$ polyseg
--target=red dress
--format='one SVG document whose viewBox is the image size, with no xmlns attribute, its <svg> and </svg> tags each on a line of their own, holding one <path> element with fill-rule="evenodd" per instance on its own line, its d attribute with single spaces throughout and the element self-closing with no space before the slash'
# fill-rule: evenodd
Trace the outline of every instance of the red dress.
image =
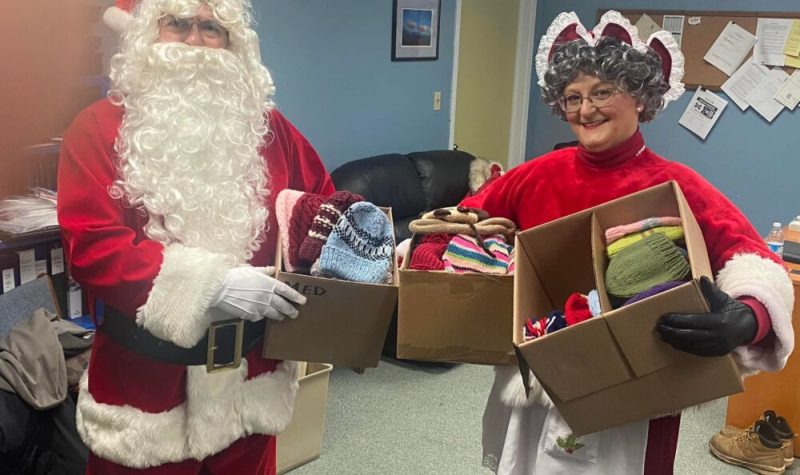
<svg viewBox="0 0 800 475">
<path fill-rule="evenodd" d="M 717 285 L 733 297 L 753 297 L 766 308 L 774 334 L 767 343 L 737 348 L 732 354 L 744 376 L 763 370 L 778 371 L 784 366 L 793 346 L 791 315 L 793 297 L 791 283 L 781 261 L 769 251 L 757 232 L 735 205 L 698 174 L 685 165 L 665 160 L 646 147 L 639 131 L 613 149 L 594 154 L 580 147 L 561 149 L 525 163 L 509 171 L 476 196 L 465 199 L 462 204 L 485 209 L 492 216 L 506 217 L 516 222 L 521 231 L 671 180 L 678 182 L 702 230 Z M 647 474 L 671 473 L 678 433 L 678 420 L 666 418 L 651 422 L 647 450 Z M 516 389 L 518 371 L 510 371 L 505 381 L 498 371 L 495 387 L 510 397 L 502 401 L 509 407 L 530 407 L 531 403 Z M 513 461 L 513 473 L 528 473 L 553 469 L 544 459 L 549 455 L 540 454 Z M 500 451 L 501 441 L 494 447 L 485 448 L 485 454 L 503 466 Z M 516 438 L 532 442 L 531 450 L 536 453 L 539 436 L 516 434 Z M 617 473 L 613 462 L 603 469 L 593 466 L 597 473 Z M 571 466 L 558 468 L 571 473 L 596 473 Z M 502 451 L 504 456 L 513 452 L 506 443 Z M 644 453 L 632 454 L 627 460 L 643 457 Z M 499 438 L 511 440 L 504 432 Z M 484 441 L 493 438 L 484 432 Z M 527 427 L 532 431 L 543 429 Z"/>
<path fill-rule="evenodd" d="M 140 355 L 114 342 L 101 331 L 96 336 L 88 372 L 82 383 L 78 405 L 77 427 L 93 454 L 89 472 L 113 465 L 137 468 L 163 466 L 167 473 L 180 473 L 210 456 L 224 465 L 225 452 L 249 453 L 249 462 L 258 464 L 259 473 L 274 473 L 274 439 L 265 435 L 278 434 L 290 420 L 296 388 L 294 364 L 260 358 L 260 344 L 254 347 L 238 370 L 208 375 L 203 368 L 167 364 Z M 217 254 L 172 244 L 165 246 L 147 238 L 142 228 L 147 219 L 144 212 L 124 206 L 109 196 L 109 187 L 117 178 L 115 144 L 124 110 L 103 99 L 83 110 L 65 133 L 60 160 L 58 186 L 58 215 L 72 276 L 88 292 L 91 309 L 96 298 L 129 315 L 141 315 L 143 306 L 159 302 L 158 316 L 165 324 L 157 336 L 183 346 L 206 328 L 208 302 L 224 272 Z M 270 138 L 262 150 L 269 172 L 269 220 L 264 243 L 250 262 L 257 266 L 273 265 L 277 232 L 273 200 L 281 190 L 288 188 L 328 195 L 335 189 L 313 146 L 278 112 L 273 110 L 269 115 Z M 228 473 L 238 473 L 235 463 L 227 466 Z"/>
</svg>

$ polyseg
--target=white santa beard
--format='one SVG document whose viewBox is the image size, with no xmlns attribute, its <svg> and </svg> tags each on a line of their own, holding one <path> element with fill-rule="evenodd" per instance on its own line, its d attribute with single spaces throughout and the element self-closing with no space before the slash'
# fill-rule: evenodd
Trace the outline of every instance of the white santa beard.
<svg viewBox="0 0 800 475">
<path fill-rule="evenodd" d="M 165 244 L 179 243 L 229 255 L 234 263 L 245 262 L 258 247 L 266 220 L 265 197 L 267 192 L 265 163 L 258 152 L 266 130 L 264 102 L 246 80 L 246 69 L 237 56 L 227 50 L 188 46 L 181 43 L 159 43 L 150 48 L 141 60 L 137 80 L 129 82 L 131 91 L 123 91 L 125 112 L 117 144 L 120 161 L 120 181 L 116 184 L 132 205 L 145 207 L 150 219 L 144 230 L 149 237 Z"/>
</svg>

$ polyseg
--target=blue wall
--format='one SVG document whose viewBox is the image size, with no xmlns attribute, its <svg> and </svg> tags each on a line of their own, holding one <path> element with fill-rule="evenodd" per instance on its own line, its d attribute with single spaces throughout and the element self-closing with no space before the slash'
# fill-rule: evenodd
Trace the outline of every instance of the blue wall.
<svg viewBox="0 0 800 475">
<path fill-rule="evenodd" d="M 800 112 L 784 110 L 770 125 L 751 108 L 743 113 L 731 100 L 705 142 L 678 124 L 678 120 L 687 106 L 694 91 L 687 91 L 682 98 L 672 104 L 654 121 L 641 127 L 649 147 L 666 158 L 684 163 L 694 168 L 732 200 L 753 223 L 762 235 L 766 235 L 773 221 L 780 221 L 785 224 L 800 212 Z M 575 11 L 588 28 L 593 28 L 598 8 L 659 10 L 672 9 L 750 11 L 757 5 L 758 11 L 800 11 L 800 3 L 796 0 L 767 0 L 756 2 L 741 0 L 730 0 L 723 5 L 713 0 L 673 0 L 668 6 L 655 0 L 538 0 L 535 47 L 553 19 L 562 11 Z M 550 114 L 539 98 L 539 89 L 534 69 L 532 83 L 526 153 L 528 157 L 536 157 L 550 150 L 555 143 L 574 139 L 567 125 Z"/>
<path fill-rule="evenodd" d="M 254 6 L 263 59 L 272 73 L 277 86 L 276 100 L 279 108 L 315 146 L 329 171 L 348 161 L 377 154 L 448 148 L 455 11 L 455 0 L 442 0 L 438 61 L 391 62 L 392 0 L 254 0 Z M 441 111 L 432 111 L 433 91 L 442 91 Z"/>
</svg>

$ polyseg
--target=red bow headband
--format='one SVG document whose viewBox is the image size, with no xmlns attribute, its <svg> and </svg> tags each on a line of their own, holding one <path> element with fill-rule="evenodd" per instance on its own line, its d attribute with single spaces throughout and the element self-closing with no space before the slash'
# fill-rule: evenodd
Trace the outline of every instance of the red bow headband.
<svg viewBox="0 0 800 475">
<path fill-rule="evenodd" d="M 600 21 L 591 31 L 587 31 L 574 12 L 566 12 L 559 14 L 550 26 L 540 42 L 535 62 L 539 86 L 545 87 L 544 76 L 555 52 L 562 44 L 581 38 L 593 47 L 602 36 L 612 37 L 630 45 L 639 52 L 648 53 L 648 47 L 660 57 L 663 73 L 669 88 L 663 97 L 665 105 L 681 96 L 685 90 L 682 81 L 684 70 L 684 57 L 671 33 L 663 30 L 653 33 L 645 44 L 639 37 L 637 28 L 618 12 L 610 10 L 601 17 Z"/>
</svg>

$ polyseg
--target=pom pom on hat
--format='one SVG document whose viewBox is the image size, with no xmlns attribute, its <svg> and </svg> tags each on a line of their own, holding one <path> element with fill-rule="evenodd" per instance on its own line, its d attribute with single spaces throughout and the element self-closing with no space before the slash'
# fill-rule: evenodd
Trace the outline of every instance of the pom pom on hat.
<svg viewBox="0 0 800 475">
<path fill-rule="evenodd" d="M 103 22 L 115 32 L 120 34 L 124 32 L 128 25 L 131 19 L 132 12 L 138 0 L 116 0 L 115 5 L 106 9 L 103 14 Z"/>
<path fill-rule="evenodd" d="M 363 196 L 347 191 L 336 191 L 322 203 L 313 219 L 311 226 L 301 244 L 299 250 L 299 255 L 300 259 L 306 262 L 315 262 L 320 256 L 322 248 L 333 228 L 346 210 L 353 204 L 364 200 Z"/>
<path fill-rule="evenodd" d="M 386 281 L 391 269 L 393 248 L 392 228 L 387 216 L 373 204 L 366 202 L 358 202 L 349 207 L 335 226 L 322 249 L 320 260 L 320 271 L 323 276 L 353 281 L 378 284 Z"/>
</svg>

